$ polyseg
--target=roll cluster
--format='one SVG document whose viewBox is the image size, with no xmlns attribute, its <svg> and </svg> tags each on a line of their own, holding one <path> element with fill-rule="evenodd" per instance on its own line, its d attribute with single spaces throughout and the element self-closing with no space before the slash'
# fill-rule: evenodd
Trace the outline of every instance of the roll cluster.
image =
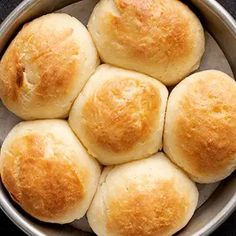
<svg viewBox="0 0 236 236">
<path fill-rule="evenodd" d="M 0 96 L 3 103 L 8 109 L 24 120 L 10 131 L 1 148 L 0 165 L 1 180 L 14 201 L 33 217 L 44 222 L 65 224 L 81 218 L 87 213 L 88 222 L 95 233 L 100 236 L 139 236 L 173 235 L 187 224 L 196 210 L 199 194 L 195 183 L 211 183 L 222 180 L 231 174 L 236 168 L 236 82 L 222 71 L 210 70 L 190 74 L 199 67 L 205 46 L 204 30 L 198 18 L 186 5 L 176 0 L 101 0 L 94 9 L 88 24 L 88 30 L 77 19 L 65 14 L 55 13 L 42 16 L 24 25 L 8 47 L 0 62 Z"/>
</svg>

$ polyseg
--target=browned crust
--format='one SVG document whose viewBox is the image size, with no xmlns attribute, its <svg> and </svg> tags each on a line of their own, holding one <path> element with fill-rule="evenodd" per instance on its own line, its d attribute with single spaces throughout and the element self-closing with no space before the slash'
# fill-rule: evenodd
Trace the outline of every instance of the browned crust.
<svg viewBox="0 0 236 236">
<path fill-rule="evenodd" d="M 37 103 L 41 103 L 44 105 L 56 97 L 59 99 L 65 97 L 68 93 L 73 83 L 72 79 L 77 72 L 79 67 L 79 65 L 77 57 L 80 52 L 77 41 L 72 37 L 74 29 L 69 27 L 59 29 L 57 25 L 53 23 L 57 17 L 61 17 L 60 14 L 56 15 L 44 16 L 37 19 L 24 26 L 10 45 L 3 57 L 0 66 L 1 75 L 0 92 L 1 98 L 6 102 L 17 104 L 22 106 L 27 98 L 31 97 L 31 99 Z M 70 17 L 68 16 L 62 15 L 65 17 Z"/>
<path fill-rule="evenodd" d="M 30 135 L 24 136 L 14 141 L 9 148 L 4 158 L 2 171 L 1 174 L 2 181 L 14 200 L 26 211 L 33 216 L 39 219 L 45 220 L 53 220 L 63 218 L 64 215 L 75 207 L 78 202 L 83 199 L 85 192 L 83 183 L 86 173 L 82 170 L 73 162 L 73 158 L 63 156 L 63 153 L 53 150 L 51 155 L 47 154 L 47 149 L 52 147 L 47 146 L 47 140 L 55 141 L 50 137 L 46 138 L 38 134 Z"/>
<path fill-rule="evenodd" d="M 138 0 L 114 0 L 115 3 L 120 15 L 115 15 L 107 14 L 102 21 L 103 30 L 108 35 L 111 42 L 115 42 L 119 44 L 131 58 L 138 58 L 141 60 L 147 60 L 161 64 L 167 64 L 176 61 L 182 61 L 192 53 L 193 47 L 193 40 L 190 35 L 190 23 L 183 11 L 186 7 L 183 4 L 176 1 L 161 0 L 157 1 L 151 0 L 142 1 Z M 179 9 L 175 11 L 173 8 L 173 4 L 175 4 L 174 8 Z"/>
<path fill-rule="evenodd" d="M 86 131 L 95 142 L 99 145 L 115 152 L 121 152 L 129 150 L 136 144 L 146 139 L 151 133 L 153 126 L 160 116 L 160 112 L 161 100 L 159 92 L 150 82 L 143 82 L 133 79 L 127 78 L 117 79 L 116 79 L 105 82 L 104 84 L 89 97 L 82 109 L 82 117 L 81 122 Z"/>
<path fill-rule="evenodd" d="M 180 221 L 186 214 L 189 203 L 187 198 L 177 192 L 173 186 L 174 180 L 154 184 L 149 190 L 141 191 L 139 186 L 128 186 L 128 191 L 124 193 L 122 191 L 122 196 L 110 200 L 107 206 L 108 219 L 107 223 L 107 227 L 109 231 L 122 236 L 145 236 L 170 235 L 173 229 L 179 226 Z M 147 186 L 147 181 L 144 185 Z"/>
<path fill-rule="evenodd" d="M 201 173 L 205 175 L 218 175 L 219 171 L 227 169 L 235 161 L 236 147 L 236 124 L 235 120 L 236 116 L 236 87 L 233 80 L 231 84 L 228 80 L 222 79 L 214 73 L 208 76 L 189 87 L 181 101 L 179 109 L 181 112 L 174 126 L 174 132 L 180 145 L 179 149 L 183 156 L 186 157 L 194 175 Z"/>
</svg>

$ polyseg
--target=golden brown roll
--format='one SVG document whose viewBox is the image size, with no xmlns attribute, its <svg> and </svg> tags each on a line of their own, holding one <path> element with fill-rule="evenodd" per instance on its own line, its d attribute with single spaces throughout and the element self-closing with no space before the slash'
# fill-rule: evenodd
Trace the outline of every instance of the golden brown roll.
<svg viewBox="0 0 236 236">
<path fill-rule="evenodd" d="M 144 1 L 138 0 L 101 0 L 95 8 L 88 23 L 88 27 L 101 57 L 104 62 L 110 64 L 144 73 L 153 77 L 168 85 L 174 85 L 186 76 L 199 67 L 200 61 L 204 51 L 205 45 L 205 41 L 203 28 L 199 20 L 190 9 L 179 0 L 148 0 Z"/>
<path fill-rule="evenodd" d="M 164 150 L 172 160 L 174 162 L 185 170 L 196 182 L 203 183 L 207 183 L 216 182 L 225 178 L 231 174 L 236 169 L 236 82 L 227 75 L 219 71 L 210 70 L 208 71 L 200 72 L 192 75 L 181 82 L 172 92 L 169 99 L 166 117 L 164 136 Z"/>
<path fill-rule="evenodd" d="M 86 28 L 76 19 L 68 15 L 56 13 L 58 14 L 49 14 L 36 19 L 29 23 L 24 25 L 23 29 L 19 32 L 6 51 L 0 63 L 0 97 L 8 109 L 20 117 L 26 120 L 48 118 L 63 118 L 67 116 L 73 102 L 91 74 L 95 69 L 99 62 L 96 49 Z"/>
<path fill-rule="evenodd" d="M 158 153 L 150 158 L 129 163 L 114 167 L 106 167 L 103 172 L 100 180 L 100 184 L 90 207 L 87 213 L 87 217 L 90 225 L 95 233 L 99 236 L 103 236 L 107 235 L 112 236 L 167 236 L 172 235 L 178 231 L 186 225 L 192 216 L 196 208 L 198 200 L 198 191 L 194 183 L 179 169 L 166 158 L 163 153 Z"/>
<path fill-rule="evenodd" d="M 147 157 L 156 152 L 162 148 L 162 141 L 163 127 L 166 104 L 168 93 L 166 87 L 156 80 L 142 74 L 135 72 L 117 68 L 106 65 L 101 65 L 96 71 L 89 80 L 85 87 L 73 105 L 69 118 L 69 124 L 87 149 L 89 153 L 95 157 L 102 163 L 106 165 L 117 164 Z"/>
<path fill-rule="evenodd" d="M 100 168 L 98 163 L 87 154 L 85 150 L 71 130 L 67 122 L 60 120 L 46 120 L 40 121 L 23 122 L 17 125 L 9 134 L 4 142 L 1 150 L 0 167 L 2 181 L 14 201 L 20 205 L 24 210 L 34 217 L 44 222 L 59 223 L 67 223 L 84 216 L 91 202 L 97 187 L 100 174 Z"/>
</svg>

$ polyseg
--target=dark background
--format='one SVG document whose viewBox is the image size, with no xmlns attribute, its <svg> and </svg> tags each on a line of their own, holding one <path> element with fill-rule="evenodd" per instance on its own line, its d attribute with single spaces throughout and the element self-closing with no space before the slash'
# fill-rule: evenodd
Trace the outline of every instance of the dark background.
<svg viewBox="0 0 236 236">
<path fill-rule="evenodd" d="M 10 235 L 14 235 L 21 236 L 26 235 L 18 229 L 4 214 L 0 209 L 0 234 L 1 236 Z M 212 236 L 236 236 L 236 211 L 221 227 L 212 234 Z M 21 1 L 22 0 L 0 0 L 0 24 L 4 19 Z M 220 3 L 236 18 L 236 0 L 216 0 Z M 52 1 L 54 0 L 50 0 L 48 1 Z"/>
</svg>

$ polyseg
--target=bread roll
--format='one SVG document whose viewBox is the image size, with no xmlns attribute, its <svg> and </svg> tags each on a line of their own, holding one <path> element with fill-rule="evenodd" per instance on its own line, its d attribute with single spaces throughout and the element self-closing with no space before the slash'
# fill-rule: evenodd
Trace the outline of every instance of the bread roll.
<svg viewBox="0 0 236 236">
<path fill-rule="evenodd" d="M 6 51 L 0 63 L 0 97 L 7 108 L 21 118 L 26 120 L 50 118 L 62 118 L 67 117 L 72 104 L 88 78 L 95 69 L 98 63 L 98 58 L 96 50 L 91 38 L 85 27 L 76 19 L 68 15 L 58 13 L 46 15 L 36 19 L 29 23 L 24 25 L 23 29 L 19 32 Z"/>
<path fill-rule="evenodd" d="M 87 149 L 89 153 L 95 157 L 102 163 L 106 165 L 117 164 L 150 156 L 162 148 L 162 141 L 163 127 L 166 104 L 168 93 L 166 87 L 159 82 L 145 75 L 134 72 L 112 67 L 108 65 L 103 65 L 98 68 L 94 74 L 89 80 L 85 87 L 73 106 L 69 118 L 69 124 Z"/>
<path fill-rule="evenodd" d="M 204 51 L 205 45 L 204 30 L 199 20 L 190 9 L 179 0 L 148 0 L 144 1 L 138 0 L 101 0 L 95 8 L 89 20 L 88 27 L 102 59 L 106 63 L 144 73 L 153 77 L 168 85 L 174 85 L 186 76 L 199 67 L 200 61 Z"/>
<path fill-rule="evenodd" d="M 91 202 L 95 192 L 100 174 L 100 168 L 97 162 L 88 155 L 71 130 L 67 122 L 60 120 L 45 120 L 43 121 L 23 122 L 17 125 L 9 134 L 4 142 L 1 150 L 0 167 L 1 178 L 4 185 L 10 194 L 13 200 L 32 216 L 42 221 L 61 224 L 71 222 L 84 216 Z"/>
<path fill-rule="evenodd" d="M 231 174 L 236 169 L 236 82 L 227 75 L 219 71 L 210 70 L 208 71 L 200 72 L 190 76 L 180 83 L 172 92 L 169 99 L 166 117 L 164 137 L 164 150 L 172 160 L 174 162 L 185 170 L 196 182 L 203 183 L 209 183 L 216 182 L 225 178 Z"/>
<path fill-rule="evenodd" d="M 186 225 L 195 211 L 198 200 L 198 191 L 194 183 L 180 170 L 169 161 L 162 153 L 158 153 L 150 158 L 129 163 L 114 167 L 106 167 L 103 171 L 99 186 L 92 203 L 87 213 L 87 217 L 90 225 L 94 231 L 99 236 L 158 236 L 168 236 L 174 234 Z"/>
</svg>

